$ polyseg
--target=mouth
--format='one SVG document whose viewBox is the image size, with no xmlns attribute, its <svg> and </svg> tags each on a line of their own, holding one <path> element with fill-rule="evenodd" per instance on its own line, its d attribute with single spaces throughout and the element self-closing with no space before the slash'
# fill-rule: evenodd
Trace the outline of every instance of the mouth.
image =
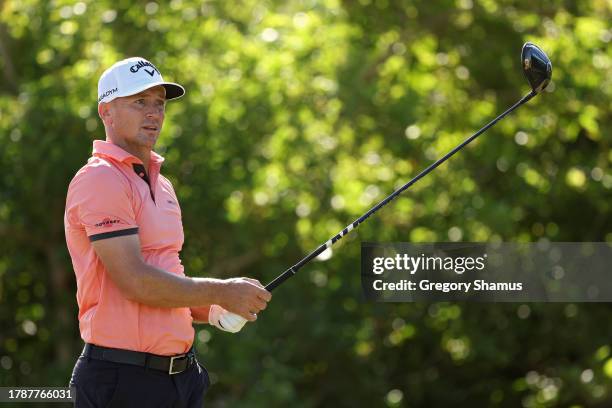
<svg viewBox="0 0 612 408">
<path fill-rule="evenodd" d="M 150 125 L 146 126 L 143 126 L 142 129 L 144 129 L 148 131 L 157 131 L 160 129 L 156 126 Z"/>
</svg>

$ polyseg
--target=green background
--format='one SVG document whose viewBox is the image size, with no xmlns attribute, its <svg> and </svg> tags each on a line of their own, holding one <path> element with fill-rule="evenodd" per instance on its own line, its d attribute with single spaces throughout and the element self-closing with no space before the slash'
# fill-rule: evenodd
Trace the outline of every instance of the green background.
<svg viewBox="0 0 612 408">
<path fill-rule="evenodd" d="M 391 0 L 209 1 L 174 0 L 169 2 L 0 0 L 0 385 L 65 386 L 82 344 L 78 332 L 75 281 L 63 234 L 63 213 L 68 182 L 89 156 L 93 139 L 104 139 L 104 130 L 97 115 L 97 79 L 117 59 L 138 55 L 152 60 L 166 77 L 187 87 L 185 98 L 168 104 L 166 122 L 156 150 L 167 158 L 162 172 L 172 180 L 181 202 L 186 239 L 182 255 L 187 275 L 216 277 L 251 276 L 268 282 L 529 91 L 520 67 L 520 48 L 526 40 L 542 46 L 553 62 L 553 82 L 545 92 L 508 117 L 335 246 L 331 259 L 311 263 L 276 293 L 268 309 L 236 336 L 205 326 L 198 327 L 196 347 L 214 382 L 205 400 L 210 407 L 424 406 L 601 407 L 612 405 L 612 307 L 608 304 L 477 304 L 461 303 L 371 304 L 360 301 L 360 241 L 612 241 L 610 150 L 612 74 L 611 1 L 395 1 Z"/>
</svg>

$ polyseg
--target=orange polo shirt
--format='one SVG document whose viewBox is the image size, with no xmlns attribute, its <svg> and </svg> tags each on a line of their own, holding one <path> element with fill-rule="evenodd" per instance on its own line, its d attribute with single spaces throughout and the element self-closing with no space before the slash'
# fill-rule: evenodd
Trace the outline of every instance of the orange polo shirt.
<svg viewBox="0 0 612 408">
<path fill-rule="evenodd" d="M 145 174 L 142 161 L 111 142 L 96 140 L 93 144 L 93 155 L 77 173 L 71 182 L 68 190 L 64 220 L 66 240 L 76 276 L 79 326 L 82 339 L 86 342 L 102 346 L 146 352 L 162 355 L 184 354 L 191 347 L 194 335 L 190 308 L 164 308 L 152 307 L 126 299 L 112 280 L 94 250 L 91 241 L 138 233 L 142 256 L 146 263 L 171 273 L 184 276 L 184 269 L 179 257 L 184 238 L 179 204 L 170 181 L 159 173 L 164 158 L 152 151 L 149 169 Z"/>
</svg>

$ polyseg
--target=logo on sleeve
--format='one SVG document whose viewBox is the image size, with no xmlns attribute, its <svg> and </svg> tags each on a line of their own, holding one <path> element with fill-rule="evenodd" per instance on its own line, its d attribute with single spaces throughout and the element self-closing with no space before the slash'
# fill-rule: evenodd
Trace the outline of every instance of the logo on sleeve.
<svg viewBox="0 0 612 408">
<path fill-rule="evenodd" d="M 101 227 L 110 228 L 113 224 L 117 224 L 120 223 L 120 220 L 116 219 L 104 218 L 100 223 L 96 223 L 95 226 L 97 227 Z"/>
</svg>

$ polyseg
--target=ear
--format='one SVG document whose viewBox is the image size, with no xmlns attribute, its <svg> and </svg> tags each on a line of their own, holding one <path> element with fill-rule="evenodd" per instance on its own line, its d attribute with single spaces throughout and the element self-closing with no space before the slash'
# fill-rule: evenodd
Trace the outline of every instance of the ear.
<svg viewBox="0 0 612 408">
<path fill-rule="evenodd" d="M 99 116 L 104 123 L 107 124 L 112 124 L 111 109 L 110 103 L 100 103 L 98 106 L 98 112 Z"/>
</svg>

